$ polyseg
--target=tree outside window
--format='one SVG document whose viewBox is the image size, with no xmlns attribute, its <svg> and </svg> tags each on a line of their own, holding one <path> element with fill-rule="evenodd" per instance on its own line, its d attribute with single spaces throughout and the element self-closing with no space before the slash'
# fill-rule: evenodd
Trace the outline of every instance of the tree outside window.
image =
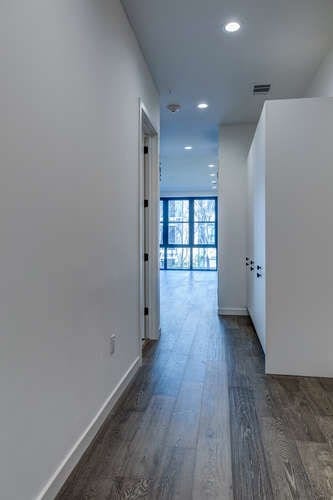
<svg viewBox="0 0 333 500">
<path fill-rule="evenodd" d="M 162 198 L 160 208 L 161 212 L 160 223 L 160 244 L 161 248 L 160 257 L 160 261 L 161 269 L 186 269 L 209 270 L 216 270 L 217 264 L 216 260 L 217 248 L 217 198 L 213 197 L 211 198 L 183 198 L 179 199 Z"/>
</svg>

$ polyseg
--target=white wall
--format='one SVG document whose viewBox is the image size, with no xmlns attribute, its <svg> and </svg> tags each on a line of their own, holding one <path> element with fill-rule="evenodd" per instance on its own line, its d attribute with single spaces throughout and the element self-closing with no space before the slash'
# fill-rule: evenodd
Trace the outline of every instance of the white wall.
<svg viewBox="0 0 333 500">
<path fill-rule="evenodd" d="M 219 189 L 219 295 L 219 312 L 225 314 L 247 314 L 245 257 L 246 253 L 247 209 L 247 157 L 255 129 L 255 124 L 238 124 L 236 125 L 221 126 L 220 130 Z"/>
<path fill-rule="evenodd" d="M 2 4 L 0 23 L 1 66 L 0 93 L 0 215 L 0 315 L 1 319 L 0 376 L 1 411 L 0 416 L 0 497 L 7 500 L 27 500 L 35 498 L 70 449 L 89 424 L 121 378 L 139 355 L 138 326 L 138 98 L 142 97 L 157 129 L 159 122 L 159 105 L 158 96 L 134 36 L 118 0 L 70 0 L 20 2 L 13 0 Z M 108 338 L 112 332 L 118 332 L 116 355 L 110 359 Z"/>
<path fill-rule="evenodd" d="M 333 174 L 332 164 L 333 152 L 332 133 L 333 111 L 333 98 L 270 101 L 266 105 L 266 239 L 267 243 L 266 252 L 266 369 L 267 373 L 333 377 L 333 365 L 332 361 L 333 343 L 332 329 L 333 277 L 332 257 L 333 249 L 332 216 L 333 209 L 332 196 Z"/>
<path fill-rule="evenodd" d="M 161 197 L 194 197 L 217 196 L 217 190 L 195 191 L 178 191 L 162 190 L 161 188 L 161 194 L 160 192 Z"/>
<path fill-rule="evenodd" d="M 333 97 L 333 47 L 332 49 L 323 60 L 320 65 L 317 71 L 306 92 L 306 97 Z"/>
</svg>

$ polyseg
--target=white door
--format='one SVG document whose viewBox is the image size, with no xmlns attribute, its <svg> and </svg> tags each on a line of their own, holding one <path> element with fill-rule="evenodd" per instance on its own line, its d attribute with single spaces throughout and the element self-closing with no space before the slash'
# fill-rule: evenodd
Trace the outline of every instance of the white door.
<svg viewBox="0 0 333 500">
<path fill-rule="evenodd" d="M 139 187 L 140 191 L 139 220 L 139 249 L 140 261 L 139 284 L 139 296 L 140 340 L 145 339 L 158 339 L 160 335 L 160 307 L 159 284 L 159 159 L 159 137 L 150 120 L 141 101 L 140 102 L 141 123 L 140 144 L 141 149 L 140 160 L 140 182 Z"/>
<path fill-rule="evenodd" d="M 143 275 L 144 283 L 144 310 L 145 308 L 144 317 L 144 339 L 149 338 L 149 311 L 149 305 L 150 307 L 149 300 L 150 294 L 149 285 L 150 281 L 149 270 L 149 253 L 150 239 L 149 228 L 150 224 L 149 217 L 150 213 L 149 206 L 149 198 L 150 192 L 149 188 L 150 184 L 149 161 L 149 138 L 144 135 L 144 146 L 143 144 L 144 152 L 144 218 L 143 222 L 144 226 L 144 277 Z"/>
<path fill-rule="evenodd" d="M 252 215 L 252 224 L 251 228 L 252 240 L 252 255 L 251 259 L 254 263 L 250 272 L 251 278 L 251 316 L 263 348 L 265 351 L 265 124 L 264 115 L 262 115 L 257 128 L 253 143 L 251 147 L 251 159 L 250 163 L 252 171 L 251 180 L 252 178 L 252 205 L 251 209 Z"/>
<path fill-rule="evenodd" d="M 253 320 L 254 308 L 254 278 L 253 280 L 254 272 L 254 160 L 254 148 L 252 144 L 248 158 L 248 211 L 247 234 L 247 252 L 245 266 L 246 264 L 247 284 L 247 304 L 248 310 Z"/>
</svg>

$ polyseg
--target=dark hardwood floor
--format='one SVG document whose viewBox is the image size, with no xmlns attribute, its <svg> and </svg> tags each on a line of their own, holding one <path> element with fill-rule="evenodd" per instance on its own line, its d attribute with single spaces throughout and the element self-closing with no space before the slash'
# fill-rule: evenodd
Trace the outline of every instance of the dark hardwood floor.
<svg viewBox="0 0 333 500">
<path fill-rule="evenodd" d="M 216 298 L 216 273 L 168 271 L 161 275 L 162 335 L 160 342 L 151 342 L 145 349 L 143 365 L 135 381 L 105 424 L 59 494 L 56 500 L 105 500 L 150 498 L 155 499 L 203 500 L 208 499 L 282 499 L 319 500 L 333 499 L 333 380 L 305 378 L 268 376 L 264 375 L 264 357 L 255 333 L 246 318 L 218 318 Z"/>
</svg>

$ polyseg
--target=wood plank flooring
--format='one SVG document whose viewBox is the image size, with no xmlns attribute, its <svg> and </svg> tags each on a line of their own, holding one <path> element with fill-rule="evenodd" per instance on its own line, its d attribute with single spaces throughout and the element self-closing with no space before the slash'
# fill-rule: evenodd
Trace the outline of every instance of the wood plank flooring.
<svg viewBox="0 0 333 500">
<path fill-rule="evenodd" d="M 59 494 L 56 500 L 172 499 L 187 500 L 268 499 L 333 500 L 333 380 L 291 377 L 265 376 L 264 371 L 264 357 L 259 343 L 250 323 L 246 318 L 218 317 L 216 299 L 216 273 L 164 271 L 161 276 L 162 336 L 160 342 L 151 342 L 145 347 L 143 365 L 134 382 L 111 415 Z"/>
</svg>

